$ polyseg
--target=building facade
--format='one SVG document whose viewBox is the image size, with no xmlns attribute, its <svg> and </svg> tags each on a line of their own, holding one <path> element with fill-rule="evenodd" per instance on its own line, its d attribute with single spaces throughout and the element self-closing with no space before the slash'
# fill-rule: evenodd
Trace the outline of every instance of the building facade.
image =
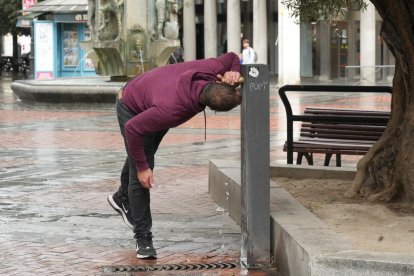
<svg viewBox="0 0 414 276">
<path fill-rule="evenodd" d="M 394 58 L 380 36 L 381 21 L 373 5 L 369 3 L 368 8 L 363 11 L 350 11 L 345 19 L 334 19 L 328 23 L 322 22 L 312 22 L 297 24 L 288 9 L 283 5 L 282 0 L 181 0 L 182 8 L 180 19 L 180 38 L 184 51 L 184 60 L 189 60 L 214 57 L 228 51 L 240 53 L 242 49 L 241 42 L 242 38 L 248 38 L 258 57 L 258 63 L 268 64 L 272 75 L 277 75 L 279 84 L 293 84 L 298 83 L 305 78 L 326 81 L 336 81 L 360 84 L 390 83 L 394 74 Z M 35 58 L 35 70 L 39 73 L 39 77 L 48 77 L 53 66 L 53 77 L 89 76 L 94 75 L 95 71 L 86 51 L 81 46 L 81 42 L 91 38 L 87 25 L 88 0 L 46 0 L 29 9 L 33 20 L 35 45 L 42 42 L 40 30 L 47 26 L 54 46 L 48 51 L 38 52 L 35 46 L 35 54 L 41 59 Z"/>
<path fill-rule="evenodd" d="M 82 41 L 86 41 L 91 39 L 91 34 L 87 25 L 87 13 L 88 9 L 87 0 L 49 0 L 41 2 L 30 8 L 25 10 L 26 16 L 22 16 L 17 23 L 21 27 L 28 26 L 32 28 L 34 50 L 32 54 L 34 58 L 34 75 L 35 79 L 43 79 L 65 77 L 93 76 L 97 74 L 90 58 L 82 46 Z"/>
<path fill-rule="evenodd" d="M 216 56 L 226 51 L 241 52 L 241 39 L 245 37 L 250 39 L 251 45 L 258 54 L 258 63 L 268 64 L 272 75 L 277 75 L 280 84 L 291 84 L 298 83 L 304 78 L 308 78 L 327 81 L 344 81 L 355 84 L 362 83 L 366 84 L 389 83 L 393 77 L 395 61 L 387 47 L 380 37 L 381 19 L 370 2 L 365 11 L 350 11 L 345 19 L 335 19 L 328 23 L 322 22 L 312 22 L 297 24 L 290 11 L 282 4 L 282 0 L 221 0 L 215 1 L 203 0 L 183 0 L 183 41 L 185 60 Z"/>
</svg>

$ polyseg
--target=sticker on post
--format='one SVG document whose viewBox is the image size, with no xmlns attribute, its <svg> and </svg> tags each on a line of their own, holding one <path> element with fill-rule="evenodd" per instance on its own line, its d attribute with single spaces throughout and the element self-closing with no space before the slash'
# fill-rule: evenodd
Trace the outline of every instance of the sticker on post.
<svg viewBox="0 0 414 276">
<path fill-rule="evenodd" d="M 250 67 L 249 70 L 249 74 L 248 72 L 249 76 L 250 76 L 254 78 L 257 78 L 259 75 L 259 71 L 257 67 Z"/>
</svg>

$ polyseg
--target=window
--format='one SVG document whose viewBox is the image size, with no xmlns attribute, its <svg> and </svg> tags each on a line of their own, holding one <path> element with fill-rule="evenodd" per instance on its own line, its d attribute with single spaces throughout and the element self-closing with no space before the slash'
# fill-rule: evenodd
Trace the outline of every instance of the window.
<svg viewBox="0 0 414 276">
<path fill-rule="evenodd" d="M 63 37 L 64 35 L 63 42 L 64 54 L 63 65 L 67 67 L 75 67 L 78 65 L 79 61 L 78 39 L 78 35 L 77 26 L 75 25 L 66 25 L 64 29 Z"/>
</svg>

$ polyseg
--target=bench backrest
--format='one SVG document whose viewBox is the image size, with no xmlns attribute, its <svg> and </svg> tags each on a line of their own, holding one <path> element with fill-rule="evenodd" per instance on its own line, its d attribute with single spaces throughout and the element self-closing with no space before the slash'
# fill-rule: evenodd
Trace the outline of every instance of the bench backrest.
<svg viewBox="0 0 414 276">
<path fill-rule="evenodd" d="M 303 137 L 331 139 L 358 140 L 365 141 L 365 140 L 372 141 L 377 141 L 381 136 L 386 128 L 387 122 L 390 116 L 390 111 L 376 111 L 356 110 L 334 109 L 306 108 L 303 114 L 326 115 L 331 115 L 351 117 L 360 116 L 368 116 L 374 118 L 382 118 L 377 122 L 368 123 L 355 121 L 355 122 L 330 123 L 310 122 L 304 122 L 301 127 L 300 134 Z"/>
</svg>

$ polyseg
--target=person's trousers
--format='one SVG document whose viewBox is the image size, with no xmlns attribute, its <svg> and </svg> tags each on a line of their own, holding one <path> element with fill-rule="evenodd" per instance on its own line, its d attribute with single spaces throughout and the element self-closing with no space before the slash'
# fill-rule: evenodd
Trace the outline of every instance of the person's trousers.
<svg viewBox="0 0 414 276">
<path fill-rule="evenodd" d="M 152 223 L 152 219 L 150 207 L 150 191 L 142 186 L 138 179 L 135 163 L 131 157 L 128 148 L 125 136 L 125 125 L 128 120 L 137 115 L 126 108 L 121 99 L 117 98 L 116 107 L 118 120 L 120 128 L 124 141 L 127 154 L 126 160 L 122 169 L 120 180 L 121 184 L 116 194 L 121 198 L 123 202 L 128 202 L 133 220 L 134 228 L 134 237 L 137 239 L 143 236 L 151 233 Z M 149 167 L 153 170 L 154 168 L 154 156 L 162 139 L 169 129 L 150 134 L 144 136 L 144 141 L 145 153 Z"/>
</svg>

